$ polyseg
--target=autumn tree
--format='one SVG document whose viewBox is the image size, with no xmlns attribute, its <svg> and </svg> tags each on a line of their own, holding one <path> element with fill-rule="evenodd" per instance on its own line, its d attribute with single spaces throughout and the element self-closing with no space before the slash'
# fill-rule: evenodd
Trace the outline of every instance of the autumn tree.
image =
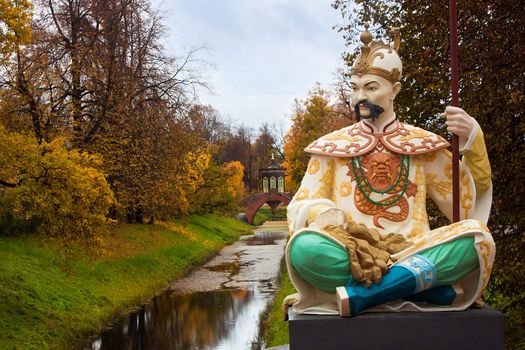
<svg viewBox="0 0 525 350">
<path fill-rule="evenodd" d="M 525 9 L 519 0 L 489 2 L 483 1 L 466 1 L 458 4 L 458 13 L 460 105 L 477 120 L 483 130 L 492 168 L 494 197 L 489 226 L 497 244 L 498 252 L 486 298 L 491 304 L 506 313 L 510 320 L 508 346 L 525 343 L 524 320 L 525 311 L 525 252 L 523 245 L 525 228 L 524 205 L 522 199 L 525 195 L 525 163 L 522 156 L 525 152 L 525 119 L 523 106 L 525 102 L 525 61 L 519 58 L 521 53 L 525 51 Z M 346 21 L 339 29 L 348 42 L 348 65 L 352 62 L 356 52 L 358 35 L 365 21 L 371 22 L 372 34 L 382 36 L 392 27 L 401 27 L 401 42 L 400 53 L 403 63 L 403 87 L 396 99 L 396 113 L 403 120 L 445 134 L 444 122 L 437 116 L 450 102 L 450 80 L 448 7 L 439 2 L 397 0 L 393 1 L 364 0 L 357 4 L 344 0 L 337 0 L 332 6 L 341 12 Z"/>
<path fill-rule="evenodd" d="M 221 117 L 218 111 L 211 106 L 193 105 L 190 109 L 185 119 L 189 134 L 196 140 L 195 144 L 196 149 L 206 149 L 209 159 L 207 166 L 202 169 L 200 181 L 193 186 L 190 197 L 191 204 L 190 212 L 197 213 L 233 213 L 238 209 L 238 205 L 243 198 L 245 193 L 244 176 L 245 178 L 244 166 L 238 158 L 242 153 L 232 147 L 237 142 L 242 141 L 244 131 L 243 126 L 239 127 L 240 131 L 233 135 L 231 131 L 232 125 Z M 237 135 L 241 135 L 241 140 L 236 139 Z M 226 156 L 232 159 L 227 161 Z"/>
<path fill-rule="evenodd" d="M 49 142 L 58 136 L 66 137 L 68 147 L 103 155 L 103 166 L 118 203 L 112 210 L 112 216 L 142 223 L 144 217 L 165 216 L 170 209 L 172 217 L 187 214 L 187 197 L 193 186 L 191 178 L 184 175 L 187 171 L 186 159 L 208 152 L 208 145 L 200 146 L 184 123 L 197 86 L 204 86 L 192 52 L 179 59 L 166 55 L 160 43 L 163 33 L 163 26 L 159 17 L 146 0 L 114 0 L 108 1 L 76 0 L 42 1 L 36 3 L 32 43 L 17 51 L 16 60 L 5 63 L 5 73 L 1 77 L 4 88 L 0 93 L 0 120 L 11 131 L 33 132 L 39 142 Z M 174 196 L 168 200 L 165 195 L 169 193 Z"/>
<path fill-rule="evenodd" d="M 100 168 L 101 162 L 99 158 L 84 152 L 68 150 L 64 145 L 66 139 L 58 138 L 51 142 L 43 142 L 41 122 L 42 110 L 37 101 L 31 98 L 32 93 L 25 77 L 18 74 L 22 71 L 21 51 L 30 43 L 31 34 L 30 19 L 32 4 L 27 1 L 0 1 L 0 42 L 1 65 L 5 68 L 3 86 L 0 95 L 3 117 L 0 126 L 0 235 L 12 234 L 18 231 L 35 230 L 47 238 L 59 239 L 67 258 L 73 253 L 71 247 L 80 245 L 92 251 L 102 248 L 101 234 L 106 228 L 108 208 L 114 203 L 113 195 Z M 17 119 L 26 112 L 32 110 L 33 133 L 24 134 L 8 131 L 2 124 L 8 124 L 11 128 L 29 131 Z M 33 71 L 33 73 L 40 76 L 41 72 Z M 12 94 L 13 90 L 21 94 Z M 14 65 L 15 69 L 9 70 Z"/>
<path fill-rule="evenodd" d="M 227 185 L 228 187 L 228 192 L 231 193 L 235 201 L 235 204 L 239 204 L 244 197 L 245 193 L 245 188 L 243 180 L 244 172 L 244 168 L 242 164 L 238 161 L 233 161 L 228 163 L 224 164 L 224 170 L 228 177 Z"/>
<path fill-rule="evenodd" d="M 201 214 L 213 213 L 233 215 L 239 210 L 238 204 L 244 193 L 244 185 L 242 181 L 243 167 L 240 162 L 235 161 L 221 165 L 214 162 L 210 162 L 208 166 L 204 171 L 202 184 L 197 187 L 190 197 L 190 207 L 192 213 Z"/>
<path fill-rule="evenodd" d="M 0 0 L 0 60 L 4 61 L 9 59 L 13 53 L 16 53 L 20 46 L 30 43 L 31 32 L 30 21 L 32 7 L 31 2 L 26 0 L 8 1 L 10 0 Z"/>
<path fill-rule="evenodd" d="M 220 163 L 227 163 L 233 161 L 239 161 L 244 168 L 244 173 L 243 180 L 248 191 L 250 192 L 254 189 L 252 185 L 253 183 L 253 150 L 252 148 L 253 130 L 243 125 L 239 125 L 231 131 L 225 143 L 220 156 Z"/>
<path fill-rule="evenodd" d="M 210 105 L 205 105 L 195 104 L 190 107 L 185 119 L 188 128 L 191 133 L 207 144 L 216 146 L 216 152 L 220 153 L 225 143 L 231 132 L 229 123 L 223 119 L 219 112 Z"/>
<path fill-rule="evenodd" d="M 51 143 L 44 142 L 40 143 L 33 137 L 17 133 L 9 133 L 0 125 L 0 216 L 1 220 L 0 235 L 12 234 L 19 230 L 35 230 L 45 237 L 59 239 L 68 256 L 69 249 L 76 244 L 95 250 L 101 247 L 101 233 L 105 230 L 107 221 L 106 213 L 115 200 L 100 168 L 100 159 L 85 152 L 67 150 L 63 145 L 64 139 L 57 138 Z"/>
<path fill-rule="evenodd" d="M 356 121 L 354 106 L 351 99 L 351 87 L 350 82 L 348 78 L 348 67 L 339 67 L 336 71 L 336 78 L 333 90 L 336 97 L 336 101 L 334 105 L 334 111 L 341 119 L 346 120 L 350 123 Z"/>
<path fill-rule="evenodd" d="M 109 1 L 77 0 L 64 0 L 54 1 L 40 0 L 37 4 L 38 15 L 34 19 L 33 28 L 34 36 L 32 45 L 21 51 L 16 73 L 22 76 L 34 99 L 40 101 L 41 105 L 67 122 L 70 141 L 75 147 L 83 148 L 89 146 L 96 135 L 119 120 L 116 116 L 130 107 L 134 109 L 143 107 L 150 101 L 162 100 L 181 112 L 189 107 L 190 103 L 188 91 L 202 83 L 197 72 L 189 67 L 193 59 L 193 52 L 180 59 L 166 55 L 159 41 L 163 34 L 163 26 L 159 17 L 146 0 L 113 0 Z M 46 74 L 33 76 L 31 67 L 37 68 Z"/>
<path fill-rule="evenodd" d="M 320 85 L 316 85 L 308 94 L 307 100 L 301 101 L 296 101 L 292 118 L 292 124 L 286 136 L 286 142 L 284 146 L 285 161 L 284 165 L 287 173 L 286 178 L 286 189 L 293 191 L 297 190 L 305 173 L 309 159 L 309 155 L 304 150 L 308 145 L 316 139 L 330 132 L 349 125 L 350 121 L 343 114 L 335 113 L 334 106 L 330 102 L 330 96 L 328 92 L 320 87 Z"/>
</svg>

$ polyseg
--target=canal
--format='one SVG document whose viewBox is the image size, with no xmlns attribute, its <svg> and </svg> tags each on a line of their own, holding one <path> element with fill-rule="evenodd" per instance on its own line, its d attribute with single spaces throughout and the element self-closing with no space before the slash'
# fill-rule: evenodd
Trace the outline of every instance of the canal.
<svg viewBox="0 0 525 350">
<path fill-rule="evenodd" d="M 274 295 L 279 269 L 279 264 L 284 252 L 287 234 L 286 222 L 269 221 L 256 228 L 253 235 L 242 236 L 237 242 L 221 250 L 218 255 L 183 279 L 176 280 L 161 294 L 154 298 L 140 309 L 123 318 L 110 329 L 101 334 L 91 345 L 92 350 L 113 349 L 175 349 L 179 350 L 216 349 L 247 349 L 258 348 L 258 327 L 260 314 Z"/>
</svg>

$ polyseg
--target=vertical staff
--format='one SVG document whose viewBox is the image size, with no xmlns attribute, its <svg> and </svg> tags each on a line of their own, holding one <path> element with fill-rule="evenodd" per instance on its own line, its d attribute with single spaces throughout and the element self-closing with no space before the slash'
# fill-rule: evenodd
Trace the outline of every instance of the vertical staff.
<svg viewBox="0 0 525 350">
<path fill-rule="evenodd" d="M 456 6 L 456 0 L 449 0 L 450 51 L 451 57 L 451 94 L 452 96 L 451 105 L 459 108 L 458 87 L 458 52 L 457 29 Z M 452 140 L 451 144 L 452 148 L 452 173 L 453 217 L 453 222 L 457 222 L 460 220 L 459 203 L 459 197 L 460 193 L 459 184 L 459 137 L 452 133 Z"/>
</svg>

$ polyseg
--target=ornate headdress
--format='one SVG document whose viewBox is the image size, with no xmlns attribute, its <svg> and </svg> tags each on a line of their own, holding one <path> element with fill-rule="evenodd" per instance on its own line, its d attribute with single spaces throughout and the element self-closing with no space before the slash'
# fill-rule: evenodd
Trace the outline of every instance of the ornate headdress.
<svg viewBox="0 0 525 350">
<path fill-rule="evenodd" d="M 390 33 L 393 40 L 386 45 L 381 39 L 372 41 L 372 36 L 368 30 L 369 24 L 365 23 L 365 31 L 361 34 L 360 39 L 362 42 L 361 51 L 354 63 L 350 71 L 350 75 L 356 75 L 360 76 L 366 74 L 372 74 L 380 76 L 388 80 L 393 83 L 399 82 L 402 72 L 402 63 L 397 53 L 400 43 L 399 28 L 393 28 Z"/>
</svg>

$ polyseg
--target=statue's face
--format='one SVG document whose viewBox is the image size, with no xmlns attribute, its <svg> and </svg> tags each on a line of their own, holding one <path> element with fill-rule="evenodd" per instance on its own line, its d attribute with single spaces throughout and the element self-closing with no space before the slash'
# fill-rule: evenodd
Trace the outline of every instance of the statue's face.
<svg viewBox="0 0 525 350">
<path fill-rule="evenodd" d="M 374 119 L 384 112 L 393 113 L 393 101 L 400 88 L 400 83 L 393 84 L 389 81 L 379 76 L 370 74 L 366 74 L 362 76 L 352 75 L 350 79 L 351 89 L 351 96 L 352 102 L 355 106 L 360 117 L 365 119 L 370 118 Z M 366 101 L 375 106 L 367 105 L 364 101 Z M 381 108 L 375 108 L 377 106 Z"/>
</svg>

